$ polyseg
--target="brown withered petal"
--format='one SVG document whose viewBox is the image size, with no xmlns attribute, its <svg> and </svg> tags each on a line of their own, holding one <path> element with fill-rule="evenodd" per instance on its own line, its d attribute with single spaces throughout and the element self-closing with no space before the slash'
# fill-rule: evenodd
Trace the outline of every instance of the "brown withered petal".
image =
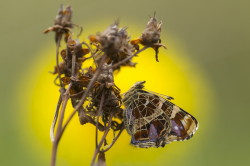
<svg viewBox="0 0 250 166">
<path fill-rule="evenodd" d="M 62 78 L 61 78 L 63 85 L 67 85 L 70 84 L 70 80 L 71 82 L 70 77 L 64 77 Z"/>
</svg>

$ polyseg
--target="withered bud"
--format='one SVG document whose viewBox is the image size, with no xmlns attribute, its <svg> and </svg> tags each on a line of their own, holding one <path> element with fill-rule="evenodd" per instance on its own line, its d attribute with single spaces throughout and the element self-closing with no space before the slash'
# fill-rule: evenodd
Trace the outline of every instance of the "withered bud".
<svg viewBox="0 0 250 166">
<path fill-rule="evenodd" d="M 147 24 L 147 25 L 140 38 L 141 40 L 141 44 L 149 46 L 153 46 L 152 45 L 159 42 L 160 40 L 160 35 L 162 23 L 162 21 L 161 21 L 158 23 L 157 19 L 154 14 L 154 17 L 151 17 Z"/>
<path fill-rule="evenodd" d="M 72 15 L 72 10 L 71 6 L 67 6 L 64 8 L 62 4 L 61 7 L 59 9 L 58 14 L 55 19 L 54 21 L 54 25 L 59 25 L 63 27 L 70 27 L 71 29 L 72 25 L 71 21 Z"/>
<path fill-rule="evenodd" d="M 67 40 L 70 35 L 71 30 L 73 27 L 73 23 L 71 21 L 72 14 L 72 10 L 71 6 L 67 6 L 64 8 L 62 4 L 59 9 L 58 13 L 54 21 L 54 25 L 50 27 L 45 30 L 44 29 L 44 33 L 49 33 L 47 32 L 54 31 L 55 33 L 55 39 L 56 43 L 60 42 L 61 39 L 64 34 L 64 38 L 66 42 Z"/>
<path fill-rule="evenodd" d="M 115 22 L 115 23 L 108 27 L 105 31 L 101 33 L 97 33 L 97 35 L 93 35 L 89 37 L 90 41 L 92 42 L 96 42 L 101 44 L 102 49 L 107 55 L 114 54 L 118 53 L 122 45 L 122 37 L 119 33 L 118 22 Z"/>
<path fill-rule="evenodd" d="M 119 29 L 117 20 L 115 23 L 108 27 L 105 31 L 101 33 L 97 33 L 97 35 L 93 35 L 89 37 L 90 41 L 94 43 L 100 44 L 101 48 L 102 51 L 107 55 L 108 55 L 109 60 L 106 62 L 109 64 L 113 63 L 114 64 L 122 60 L 131 55 L 135 51 L 134 47 L 130 43 L 130 39 L 128 35 L 126 30 L 127 28 L 126 27 L 122 28 Z M 121 65 L 126 66 L 135 66 L 135 63 L 132 63 L 130 59 L 125 63 Z M 119 67 L 114 69 L 114 70 L 119 69 Z"/>
<path fill-rule="evenodd" d="M 160 35 L 161 31 L 162 21 L 158 22 L 157 19 L 154 13 L 154 16 L 150 18 L 150 19 L 147 24 L 147 25 L 142 34 L 139 38 L 131 41 L 131 43 L 138 51 L 139 49 L 139 45 L 137 44 L 141 44 L 148 47 L 152 47 L 155 51 L 156 52 L 155 57 L 156 55 L 156 61 L 160 61 L 158 60 L 158 56 L 159 48 L 162 47 L 167 48 L 162 44 L 161 43 Z"/>
</svg>

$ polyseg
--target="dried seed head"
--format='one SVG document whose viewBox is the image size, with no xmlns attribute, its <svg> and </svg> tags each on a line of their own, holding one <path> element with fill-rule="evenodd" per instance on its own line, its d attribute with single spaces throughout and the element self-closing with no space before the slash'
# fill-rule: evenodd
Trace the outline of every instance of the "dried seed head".
<svg viewBox="0 0 250 166">
<path fill-rule="evenodd" d="M 139 49 L 139 45 L 137 44 L 141 44 L 148 47 L 152 47 L 155 51 L 156 52 L 155 57 L 156 55 L 156 61 L 158 61 L 158 56 L 159 48 L 162 47 L 167 48 L 162 44 L 161 43 L 160 35 L 161 31 L 162 21 L 158 22 L 157 19 L 154 13 L 154 16 L 150 18 L 150 19 L 147 24 L 147 25 L 142 34 L 139 38 L 131 41 L 131 43 L 138 51 Z"/>
<path fill-rule="evenodd" d="M 116 22 L 110 26 L 104 31 L 101 33 L 97 33 L 97 35 L 89 37 L 91 41 L 91 42 L 95 42 L 100 43 L 101 46 L 103 51 L 108 55 L 112 54 L 116 54 L 119 50 L 120 49 L 122 44 L 121 37 L 122 36 L 119 36 L 118 22 Z"/>
<path fill-rule="evenodd" d="M 122 60 L 131 55 L 135 51 L 134 47 L 130 43 L 130 39 L 128 35 L 126 30 L 127 28 L 126 27 L 122 28 L 119 29 L 118 24 L 118 22 L 115 22 L 115 23 L 108 27 L 105 31 L 101 33 L 97 33 L 97 35 L 93 35 L 89 37 L 89 38 L 91 42 L 97 44 L 95 45 L 100 45 L 101 49 L 108 57 L 109 58 L 107 62 L 108 64 L 113 63 L 113 64 L 118 62 Z M 135 66 L 135 63 L 132 63 L 130 60 L 123 64 L 123 66 Z M 117 67 L 113 70 L 118 69 Z"/>
<path fill-rule="evenodd" d="M 58 13 L 54 21 L 54 25 L 50 27 L 45 30 L 44 29 L 44 33 L 49 33 L 47 32 L 54 31 L 55 33 L 55 39 L 56 43 L 60 42 L 61 39 L 64 34 L 64 38 L 66 42 L 69 36 L 70 36 L 71 30 L 73 27 L 73 23 L 71 22 L 72 12 L 71 6 L 68 6 L 64 8 L 62 4 L 59 9 Z"/>
<path fill-rule="evenodd" d="M 54 25 L 59 25 L 63 27 L 67 27 L 72 28 L 72 24 L 71 20 L 72 16 L 72 10 L 71 6 L 67 6 L 64 8 L 62 4 L 59 9 L 58 14 L 56 17 L 54 21 Z"/>
</svg>

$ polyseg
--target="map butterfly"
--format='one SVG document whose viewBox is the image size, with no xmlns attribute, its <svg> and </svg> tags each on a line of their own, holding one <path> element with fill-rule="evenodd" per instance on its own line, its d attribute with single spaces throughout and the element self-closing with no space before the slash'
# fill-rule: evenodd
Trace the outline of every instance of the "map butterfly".
<svg viewBox="0 0 250 166">
<path fill-rule="evenodd" d="M 134 84 L 129 91 L 124 94 L 123 102 L 125 107 L 124 112 L 124 119 L 126 128 L 128 132 L 132 137 L 131 142 L 132 145 L 143 148 L 164 146 L 174 141 L 182 141 L 191 138 L 198 128 L 198 121 L 191 115 L 182 109 L 171 102 L 172 97 L 158 94 L 143 89 L 145 81 L 141 81 Z"/>
</svg>

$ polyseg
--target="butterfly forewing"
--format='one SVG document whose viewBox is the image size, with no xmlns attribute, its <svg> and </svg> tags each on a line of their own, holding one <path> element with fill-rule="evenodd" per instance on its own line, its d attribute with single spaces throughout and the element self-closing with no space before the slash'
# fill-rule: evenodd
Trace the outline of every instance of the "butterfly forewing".
<svg viewBox="0 0 250 166">
<path fill-rule="evenodd" d="M 160 146 L 160 145 L 162 141 L 161 140 L 169 133 L 170 129 L 170 120 L 168 115 L 161 109 L 160 110 L 161 105 L 157 99 L 156 98 L 145 91 L 142 91 L 132 96 L 131 100 L 125 104 L 126 107 L 124 119 L 125 119 L 126 126 L 128 133 L 132 135 L 132 139 L 131 143 L 136 146 L 142 147 L 146 147 L 153 146 Z"/>
</svg>

